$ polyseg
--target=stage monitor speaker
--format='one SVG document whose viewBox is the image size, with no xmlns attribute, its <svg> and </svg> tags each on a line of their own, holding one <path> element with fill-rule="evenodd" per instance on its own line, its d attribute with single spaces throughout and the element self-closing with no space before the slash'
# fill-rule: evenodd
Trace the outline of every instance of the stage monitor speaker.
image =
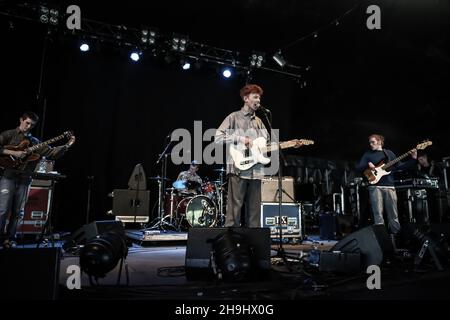
<svg viewBox="0 0 450 320">
<path fill-rule="evenodd" d="M 85 225 L 76 231 L 71 234 L 68 239 L 64 242 L 63 247 L 66 250 L 75 246 L 83 244 L 87 241 L 97 236 L 98 235 L 110 232 L 114 232 L 117 233 L 125 238 L 125 233 L 122 222 L 118 221 L 106 220 L 104 221 L 96 221 Z"/>
<path fill-rule="evenodd" d="M 394 251 L 392 243 L 384 225 L 371 225 L 373 226 L 366 227 L 348 235 L 331 248 L 330 251 L 338 251 L 346 253 L 360 253 L 362 256 L 362 265 L 365 267 L 372 265 L 379 265 L 383 262 L 384 258 L 393 255 Z"/>
<path fill-rule="evenodd" d="M 271 177 L 262 179 L 261 184 L 261 202 L 278 202 L 278 177 Z M 282 203 L 295 203 L 294 188 L 294 179 L 291 177 L 282 177 L 282 190 L 283 188 L 282 197 Z"/>
<path fill-rule="evenodd" d="M 7 250 L 0 250 L 0 297 L 3 302 L 3 307 L 6 307 L 4 299 L 9 300 L 21 299 L 21 301 L 28 300 L 53 300 L 58 298 L 59 276 L 61 252 L 61 248 L 16 248 Z"/>
<path fill-rule="evenodd" d="M 270 269 L 271 264 L 270 259 L 271 241 L 269 228 L 190 228 L 188 231 L 185 265 L 186 269 L 186 276 L 188 280 L 202 279 L 214 277 L 211 267 L 212 245 L 211 241 L 229 230 L 244 236 L 248 242 L 254 249 L 254 255 L 253 259 L 256 264 L 256 269 L 259 274 L 254 276 L 265 275 Z"/>
</svg>

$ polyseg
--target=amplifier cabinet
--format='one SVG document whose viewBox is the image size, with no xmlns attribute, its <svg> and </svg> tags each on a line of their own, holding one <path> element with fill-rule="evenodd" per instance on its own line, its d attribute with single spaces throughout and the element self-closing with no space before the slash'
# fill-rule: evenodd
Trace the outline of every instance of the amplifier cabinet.
<svg viewBox="0 0 450 320">
<path fill-rule="evenodd" d="M 278 202 L 278 177 L 264 177 L 261 181 L 261 202 Z M 294 178 L 286 176 L 282 178 L 282 203 L 295 203 L 294 184 Z"/>
<path fill-rule="evenodd" d="M 24 214 L 23 218 L 19 221 L 17 231 L 18 234 L 40 234 L 48 218 L 48 211 L 50 206 L 51 196 L 52 196 L 50 188 L 42 187 L 34 187 L 30 187 L 28 198 L 24 210 Z"/>
<path fill-rule="evenodd" d="M 271 202 L 261 202 L 261 227 L 269 228 L 272 238 L 279 238 L 280 228 L 281 227 L 282 236 L 286 238 L 303 238 L 302 214 L 301 205 L 294 203 L 282 203 L 281 208 L 281 220 L 280 222 L 279 209 L 279 203 Z"/>
</svg>

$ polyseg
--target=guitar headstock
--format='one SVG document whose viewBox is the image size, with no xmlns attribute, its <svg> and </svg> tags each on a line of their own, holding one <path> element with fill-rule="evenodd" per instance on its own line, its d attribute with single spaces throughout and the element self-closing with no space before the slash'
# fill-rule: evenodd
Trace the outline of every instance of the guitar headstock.
<svg viewBox="0 0 450 320">
<path fill-rule="evenodd" d="M 75 133 L 71 130 L 67 130 L 69 131 L 65 131 L 63 134 L 63 136 L 67 138 L 71 138 L 74 134 Z"/>
<path fill-rule="evenodd" d="M 305 145 L 310 145 L 314 144 L 314 141 L 313 140 L 303 139 L 296 139 L 292 141 L 295 143 L 294 149 L 295 148 Z"/>
<path fill-rule="evenodd" d="M 430 140 L 426 140 L 422 142 L 418 144 L 417 143 L 416 149 L 418 150 L 422 150 L 426 148 L 431 145 L 432 145 L 432 141 Z"/>
</svg>

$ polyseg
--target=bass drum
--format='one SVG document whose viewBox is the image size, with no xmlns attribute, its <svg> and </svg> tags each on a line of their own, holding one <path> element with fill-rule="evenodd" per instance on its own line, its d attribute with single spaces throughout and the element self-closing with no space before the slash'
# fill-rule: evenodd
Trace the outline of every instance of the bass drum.
<svg viewBox="0 0 450 320">
<path fill-rule="evenodd" d="M 190 227 L 214 227 L 217 222 L 217 207 L 213 201 L 209 198 L 200 194 L 199 196 L 191 197 L 186 198 L 180 201 L 177 208 L 177 213 L 180 218 L 181 215 Z"/>
</svg>

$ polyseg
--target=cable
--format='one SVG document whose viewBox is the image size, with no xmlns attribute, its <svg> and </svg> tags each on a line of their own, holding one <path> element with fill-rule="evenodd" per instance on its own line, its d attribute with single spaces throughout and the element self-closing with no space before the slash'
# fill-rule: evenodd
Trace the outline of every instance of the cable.
<svg viewBox="0 0 450 320">
<path fill-rule="evenodd" d="M 296 44 L 305 40 L 311 37 L 317 37 L 319 33 L 320 32 L 324 31 L 326 29 L 339 25 L 341 20 L 354 11 L 364 2 L 360 1 L 354 6 L 350 9 L 348 10 L 342 15 L 331 22 L 302 37 L 293 41 L 290 43 L 280 48 L 281 50 L 285 50 L 289 48 L 290 48 Z"/>
</svg>

